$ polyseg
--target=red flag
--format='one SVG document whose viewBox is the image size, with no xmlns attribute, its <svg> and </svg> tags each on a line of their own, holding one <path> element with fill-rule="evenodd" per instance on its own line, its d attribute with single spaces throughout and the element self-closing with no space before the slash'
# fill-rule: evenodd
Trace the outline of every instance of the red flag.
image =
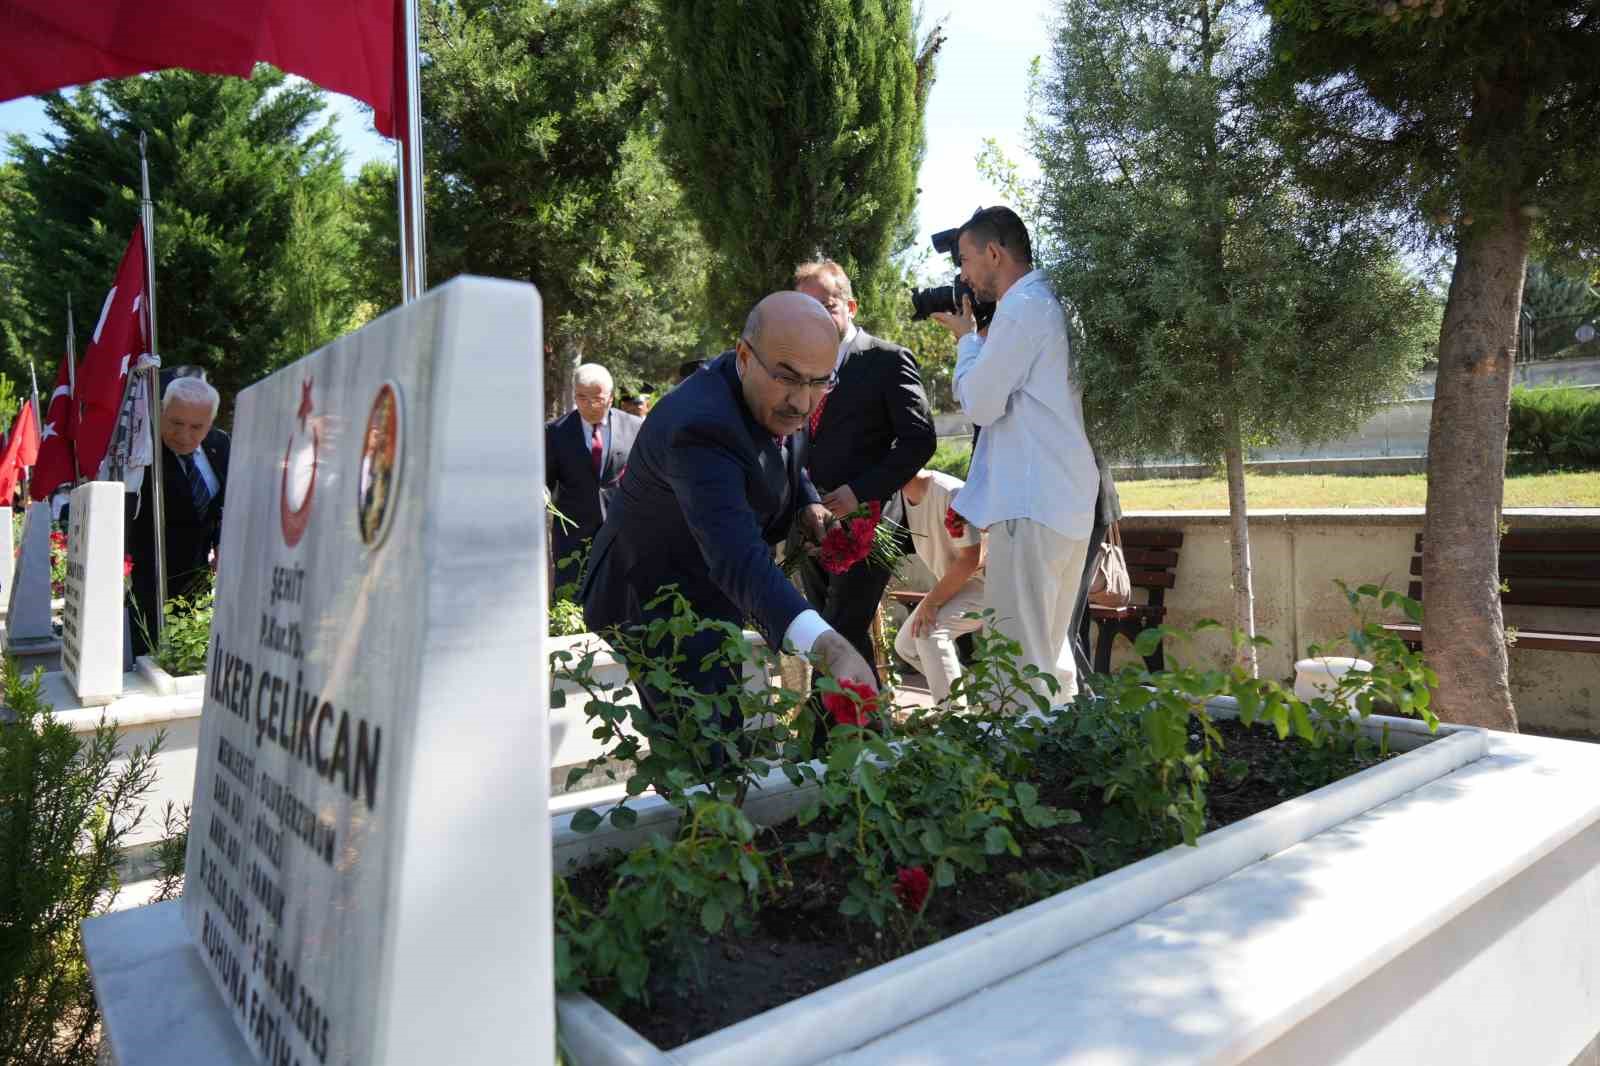
<svg viewBox="0 0 1600 1066">
<path fill-rule="evenodd" d="M 374 107 L 374 122 L 380 134 L 396 136 L 397 89 L 405 75 L 396 65 L 398 29 L 405 22 L 397 0 L 111 0 L 5 0 L 0 11 L 0 100 L 36 94 L 70 85 L 177 66 L 206 73 L 249 76 L 256 61 L 264 61 L 330 89 L 359 98 Z"/>
<path fill-rule="evenodd" d="M 34 500 L 46 500 L 61 486 L 76 480 L 72 454 L 75 421 L 70 397 L 69 355 L 65 355 L 61 363 L 55 388 L 47 405 L 39 438 L 38 455 L 30 482 L 30 494 Z"/>
<path fill-rule="evenodd" d="M 33 414 L 32 400 L 23 403 L 16 416 L 9 432 L 4 450 L 0 455 L 0 506 L 9 505 L 26 467 L 31 466 L 37 457 L 39 441 L 37 424 Z"/>
<path fill-rule="evenodd" d="M 19 439 L 17 452 L 19 464 L 25 467 L 33 467 L 37 461 L 40 443 L 38 422 L 34 412 L 33 402 L 30 398 L 19 412 L 11 433 Z"/>
<path fill-rule="evenodd" d="M 144 334 L 145 251 L 142 226 L 136 226 L 117 273 L 115 283 L 106 297 L 100 317 L 77 374 L 77 416 L 75 440 L 80 471 L 87 477 L 94 478 L 106 453 L 117 422 L 128 372 L 148 349 Z"/>
</svg>

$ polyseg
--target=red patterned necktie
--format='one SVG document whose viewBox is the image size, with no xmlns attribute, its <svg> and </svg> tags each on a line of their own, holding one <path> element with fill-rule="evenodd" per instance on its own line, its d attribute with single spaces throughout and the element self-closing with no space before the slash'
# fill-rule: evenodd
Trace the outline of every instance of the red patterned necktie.
<svg viewBox="0 0 1600 1066">
<path fill-rule="evenodd" d="M 593 469 L 597 479 L 601 474 L 603 462 L 603 440 L 600 426 L 597 422 L 593 428 L 590 451 Z"/>
<path fill-rule="evenodd" d="M 811 438 L 815 439 L 825 406 L 830 393 L 824 392 L 809 417 L 809 430 Z"/>
</svg>

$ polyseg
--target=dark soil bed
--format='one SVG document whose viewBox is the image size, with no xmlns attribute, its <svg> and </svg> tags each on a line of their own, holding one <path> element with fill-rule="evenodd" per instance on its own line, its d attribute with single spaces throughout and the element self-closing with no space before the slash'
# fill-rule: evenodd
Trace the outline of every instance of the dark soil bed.
<svg viewBox="0 0 1600 1066">
<path fill-rule="evenodd" d="M 890 951 L 868 922 L 848 920 L 838 914 L 839 892 L 825 860 L 791 864 L 794 886 L 777 905 L 764 905 L 751 936 L 728 934 L 703 939 L 698 959 L 685 960 L 698 975 L 652 975 L 648 1005 L 631 1004 L 620 1013 L 626 1022 L 661 1048 L 675 1047 L 852 976 L 902 953 L 898 946 Z M 992 857 L 988 874 L 966 874 L 954 887 L 935 891 L 924 914 L 925 944 L 953 935 L 1111 870 L 1093 863 L 1101 812 L 1091 797 L 1042 766 L 1034 768 L 1042 802 L 1080 812 L 1081 823 L 1030 832 L 1023 841 L 1024 858 Z M 1270 728 L 1219 721 L 1230 771 L 1213 781 L 1208 793 L 1208 830 L 1231 824 L 1309 790 L 1295 764 L 1306 748 L 1292 741 L 1280 742 Z M 576 874 L 570 883 L 575 893 L 595 904 L 604 899 L 611 875 L 604 864 Z M 786 851 L 805 837 L 807 831 L 789 824 L 767 830 L 759 845 L 765 850 L 781 845 Z M 1121 855 L 1125 863 L 1144 856 Z"/>
</svg>

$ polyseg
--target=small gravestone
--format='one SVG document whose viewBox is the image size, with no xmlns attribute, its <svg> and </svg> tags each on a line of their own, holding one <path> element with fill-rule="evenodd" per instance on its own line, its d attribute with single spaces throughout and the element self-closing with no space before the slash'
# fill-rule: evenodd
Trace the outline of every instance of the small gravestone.
<svg viewBox="0 0 1600 1066">
<path fill-rule="evenodd" d="M 62 628 L 61 668 L 83 706 L 110 703 L 122 693 L 123 609 L 123 485 L 119 482 L 88 482 L 71 492 Z"/>
<path fill-rule="evenodd" d="M 0 506 L 0 610 L 8 607 L 15 569 L 15 542 L 13 524 L 13 508 Z"/>
<path fill-rule="evenodd" d="M 529 694 L 547 692 L 539 307 L 530 285 L 460 278 L 245 390 L 238 398 L 182 900 L 86 922 L 83 936 L 109 1043 L 120 1066 L 186 1061 L 341 1066 L 550 1063 L 555 1048 L 547 707 L 530 713 Z"/>
<path fill-rule="evenodd" d="M 58 650 L 61 644 L 53 629 L 51 611 L 51 518 L 48 503 L 32 503 L 27 510 L 23 526 L 22 543 L 10 592 L 6 620 L 6 653 L 16 655 L 40 654 Z"/>
</svg>

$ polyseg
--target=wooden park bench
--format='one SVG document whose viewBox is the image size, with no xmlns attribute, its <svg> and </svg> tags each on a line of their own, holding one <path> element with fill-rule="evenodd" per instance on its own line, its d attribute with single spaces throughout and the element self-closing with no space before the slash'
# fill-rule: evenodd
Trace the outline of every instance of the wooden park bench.
<svg viewBox="0 0 1600 1066">
<path fill-rule="evenodd" d="M 1499 573 L 1505 588 L 1501 596 L 1503 604 L 1600 609 L 1600 531 L 1556 532 L 1512 531 L 1501 538 Z M 1600 614 L 1596 615 L 1595 631 L 1536 630 L 1516 626 L 1515 647 L 1526 649 L 1600 653 Z M 1416 534 L 1408 595 L 1413 599 L 1422 600 L 1422 534 Z M 1418 649 L 1423 643 L 1423 625 L 1393 622 L 1382 627 Z"/>
<path fill-rule="evenodd" d="M 1184 534 L 1176 530 L 1134 530 L 1123 528 L 1121 533 L 1125 557 L 1132 587 L 1145 590 L 1146 601 L 1118 609 L 1091 605 L 1085 616 L 1080 637 L 1086 650 L 1093 646 L 1092 669 L 1098 673 L 1109 673 L 1113 643 L 1119 634 L 1132 641 L 1145 629 L 1161 624 L 1165 617 L 1164 593 L 1175 586 L 1175 574 Z M 889 596 L 913 611 L 925 596 L 924 592 L 897 589 Z M 1144 658 L 1150 670 L 1164 670 L 1164 649 L 1159 643 L 1152 654 Z M 1099 623 L 1097 639 L 1090 644 L 1090 622 Z"/>
<path fill-rule="evenodd" d="M 1115 609 L 1091 604 L 1083 622 L 1081 636 L 1085 649 L 1089 648 L 1090 622 L 1099 624 L 1093 648 L 1092 669 L 1099 674 L 1109 673 L 1114 642 L 1119 633 L 1132 643 L 1144 630 L 1163 623 L 1165 616 L 1164 593 L 1175 586 L 1176 570 L 1184 534 L 1179 530 L 1139 530 L 1123 527 L 1120 532 L 1131 585 L 1135 591 L 1144 589 L 1146 601 Z M 1164 647 L 1158 643 L 1151 655 L 1144 657 L 1147 667 L 1154 672 L 1164 669 Z"/>
</svg>

